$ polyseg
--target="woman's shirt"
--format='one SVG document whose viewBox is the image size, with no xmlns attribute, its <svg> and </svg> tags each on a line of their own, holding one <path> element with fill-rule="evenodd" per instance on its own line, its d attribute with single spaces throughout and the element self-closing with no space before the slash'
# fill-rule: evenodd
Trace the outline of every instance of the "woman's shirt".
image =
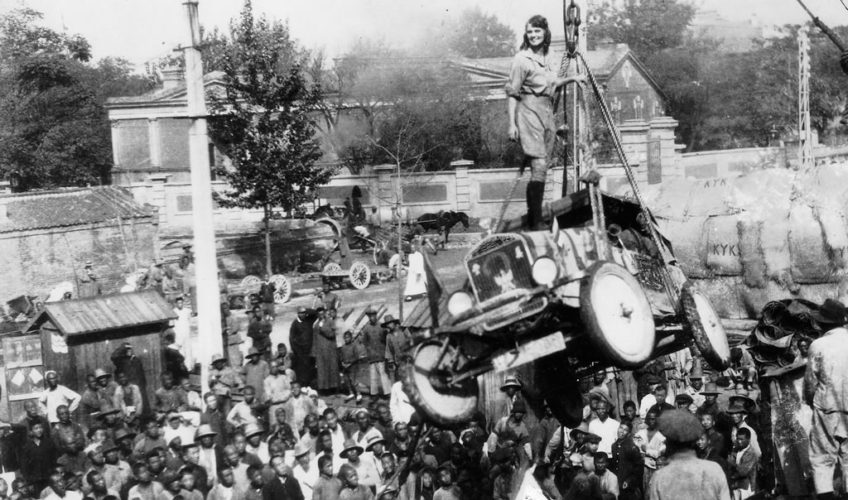
<svg viewBox="0 0 848 500">
<path fill-rule="evenodd" d="M 542 95 L 550 97 L 554 96 L 557 73 L 554 69 L 553 59 L 550 53 L 546 55 L 535 53 L 529 48 L 518 52 L 513 58 L 508 81 L 506 85 L 506 92 L 508 96 L 518 98 L 523 94 Z"/>
</svg>

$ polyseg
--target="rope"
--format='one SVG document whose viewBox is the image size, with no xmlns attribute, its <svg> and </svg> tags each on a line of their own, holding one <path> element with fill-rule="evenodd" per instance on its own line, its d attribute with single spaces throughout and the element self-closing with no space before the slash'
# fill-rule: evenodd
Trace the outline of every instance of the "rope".
<svg viewBox="0 0 848 500">
<path fill-rule="evenodd" d="M 594 76 L 582 53 L 576 53 L 584 67 L 606 126 L 610 132 L 616 152 L 621 162 L 637 203 L 646 221 L 650 235 L 659 250 L 664 247 L 661 238 L 653 224 L 652 214 L 645 204 L 634 174 L 621 144 L 621 137 L 618 129 L 614 124 L 611 114 Z M 671 288 L 671 277 L 664 265 L 662 271 L 665 276 L 663 283 L 672 306 L 678 310 L 679 306 L 676 292 Z M 664 254 L 661 249 L 660 256 L 665 264 Z"/>
</svg>

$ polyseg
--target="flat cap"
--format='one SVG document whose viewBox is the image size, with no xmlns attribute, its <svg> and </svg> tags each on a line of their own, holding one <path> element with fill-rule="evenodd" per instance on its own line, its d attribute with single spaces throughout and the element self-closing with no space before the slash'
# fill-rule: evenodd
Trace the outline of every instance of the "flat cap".
<svg viewBox="0 0 848 500">
<path fill-rule="evenodd" d="M 692 404 L 694 400 L 693 399 L 690 395 L 683 393 L 679 394 L 675 397 L 675 402 L 676 404 L 680 404 L 691 405 Z"/>
<path fill-rule="evenodd" d="M 675 409 L 663 411 L 659 418 L 658 425 L 660 432 L 665 436 L 668 441 L 679 443 L 691 443 L 697 441 L 704 429 L 695 415 L 686 410 Z"/>
</svg>

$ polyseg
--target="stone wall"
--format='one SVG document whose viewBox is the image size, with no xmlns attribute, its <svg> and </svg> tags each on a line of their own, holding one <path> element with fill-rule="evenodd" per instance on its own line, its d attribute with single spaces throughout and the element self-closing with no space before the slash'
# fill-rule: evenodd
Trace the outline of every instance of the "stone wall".
<svg viewBox="0 0 848 500">
<path fill-rule="evenodd" d="M 3 284 L 3 298 L 7 300 L 25 294 L 45 296 L 60 282 L 67 281 L 74 285 L 76 295 L 77 279 L 83 277 L 85 261 L 92 261 L 94 274 L 99 277 L 104 293 L 118 292 L 128 273 L 149 266 L 155 254 L 158 241 L 158 228 L 152 219 L 123 220 L 121 224 L 107 223 L 54 229 L 4 233 L 0 234 L 0 268 L 4 269 Z"/>
</svg>

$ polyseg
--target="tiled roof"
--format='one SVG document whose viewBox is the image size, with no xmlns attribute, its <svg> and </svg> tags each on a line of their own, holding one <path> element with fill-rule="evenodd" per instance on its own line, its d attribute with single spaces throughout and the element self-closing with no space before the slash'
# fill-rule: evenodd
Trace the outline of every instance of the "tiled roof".
<svg viewBox="0 0 848 500">
<path fill-rule="evenodd" d="M 82 225 L 109 221 L 117 218 L 128 219 L 152 217 L 155 212 L 151 207 L 137 203 L 130 193 L 120 188 L 112 186 L 85 188 L 73 188 L 45 191 L 20 193 L 0 196 L 0 206 L 5 206 L 6 215 L 5 219 L 0 218 L 0 233 Z"/>
<path fill-rule="evenodd" d="M 163 323 L 177 317 L 172 307 L 156 290 L 144 290 L 146 291 L 124 293 L 81 299 L 46 303 L 43 310 L 30 324 L 25 331 L 32 331 L 49 319 L 64 335 L 76 335 L 156 323 Z"/>
<path fill-rule="evenodd" d="M 169 88 L 158 89 L 148 93 L 136 96 L 116 97 L 111 97 L 107 99 L 107 108 L 111 105 L 163 102 L 185 97 L 186 89 L 185 83 L 181 81 L 179 85 Z M 204 84 L 207 85 L 214 82 L 223 82 L 224 72 L 220 71 L 214 71 L 204 75 Z"/>
</svg>

